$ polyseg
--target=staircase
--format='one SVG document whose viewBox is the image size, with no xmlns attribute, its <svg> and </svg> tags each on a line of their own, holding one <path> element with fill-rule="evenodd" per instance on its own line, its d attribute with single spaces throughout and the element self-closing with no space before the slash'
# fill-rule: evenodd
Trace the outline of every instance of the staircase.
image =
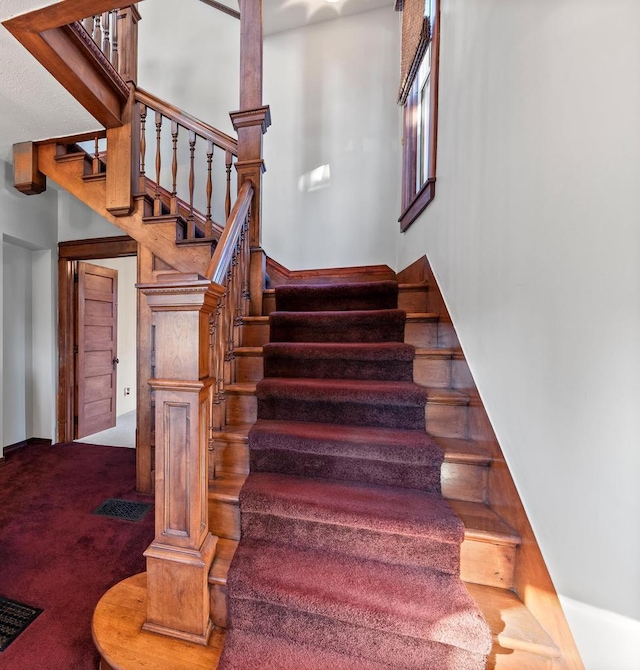
<svg viewBox="0 0 640 670">
<path fill-rule="evenodd" d="M 14 145 L 15 187 L 27 194 L 41 193 L 49 177 L 139 243 L 143 298 L 139 302 L 139 375 L 151 383 L 155 421 L 157 537 L 147 552 L 147 573 L 113 588 L 96 610 L 93 633 L 106 669 L 154 667 L 214 667 L 220 658 L 225 629 L 230 629 L 220 668 L 265 668 L 265 656 L 281 657 L 284 668 L 368 669 L 405 667 L 579 670 L 582 666 L 532 532 L 474 384 L 441 296 L 428 268 L 409 268 L 397 275 L 385 267 L 290 272 L 264 255 L 260 240 L 261 138 L 270 122 L 269 108 L 262 106 L 261 3 L 241 0 L 241 111 L 231 114 L 238 141 L 136 87 L 136 25 L 140 17 L 135 6 L 120 9 L 108 0 L 88 0 L 84 3 L 60 3 L 11 20 L 4 24 L 99 121 L 103 131 Z M 400 284 L 390 303 L 361 286 L 369 281 Z M 425 629 L 453 616 L 450 599 L 441 597 L 437 581 L 461 609 L 454 625 L 426 634 Z M 294 589 L 282 565 L 307 565 L 307 576 Z M 262 612 L 280 619 L 289 632 L 263 627 Z M 310 321 L 307 311 L 334 312 L 337 299 L 341 314 Z M 388 599 L 373 604 L 364 596 L 384 588 Z M 321 602 L 309 595 L 319 583 L 326 587 Z M 274 289 L 264 290 L 266 262 Z M 153 427 L 147 426 L 145 446 L 153 444 Z M 352 589 L 352 580 L 370 584 L 371 589 Z M 87 19 L 79 13 L 86 7 L 98 13 Z M 492 632 L 489 642 L 478 609 Z M 399 598 L 398 592 L 412 592 L 414 600 Z M 121 26 L 118 52 L 112 40 Z M 357 430 L 345 428 L 359 415 Z M 113 37 L 103 39 L 107 20 Z M 345 347 L 343 336 L 358 333 Z"/>
<path fill-rule="evenodd" d="M 229 568 L 241 537 L 250 539 L 230 572 L 252 573 L 251 565 L 266 565 L 272 559 L 274 576 L 289 564 L 280 544 L 294 537 L 292 553 L 300 563 L 311 542 L 321 542 L 312 549 L 328 564 L 345 562 L 344 547 L 353 545 L 358 557 L 348 573 L 359 576 L 356 567 L 381 560 L 366 553 L 376 542 L 368 536 L 360 542 L 351 531 L 333 536 L 314 531 L 312 541 L 288 517 L 303 514 L 283 511 L 289 507 L 315 519 L 323 505 L 332 505 L 331 514 L 341 515 L 354 485 L 362 497 L 369 493 L 371 506 L 358 512 L 367 516 L 385 513 L 384 494 L 392 492 L 413 512 L 420 508 L 419 496 L 442 487 L 442 494 L 464 524 L 460 556 L 460 574 L 491 630 L 494 642 L 485 667 L 528 670 L 566 667 L 556 644 L 516 593 L 518 557 L 521 538 L 518 533 L 487 504 L 489 475 L 494 458 L 484 441 L 470 437 L 474 388 L 460 388 L 470 377 L 452 327 L 443 314 L 426 311 L 438 289 L 424 282 L 399 285 L 398 307 L 406 312 L 402 317 L 403 344 L 334 344 L 352 333 L 344 324 L 355 319 L 348 311 L 333 315 L 322 325 L 303 311 L 322 307 L 314 288 L 294 292 L 305 297 L 292 304 L 285 295 L 296 283 L 279 288 L 286 312 L 275 311 L 278 288 L 264 291 L 264 315 L 244 319 L 242 346 L 236 349 L 236 383 L 227 387 L 227 428 L 216 435 L 210 492 L 210 524 L 222 548 L 210 571 L 212 607 L 216 625 L 232 628 L 229 660 L 224 656 L 220 668 L 254 668 L 250 649 L 279 649 L 277 658 L 293 658 L 291 667 L 307 667 L 285 634 L 247 622 L 247 613 L 234 604 L 233 581 L 228 585 Z M 305 392 L 311 399 L 319 387 L 350 388 L 346 396 L 354 401 L 358 389 L 410 383 L 411 378 L 426 397 L 423 413 L 426 430 L 417 441 L 413 431 L 315 423 Z M 358 340 L 392 338 L 396 313 L 360 313 L 367 325 L 357 336 Z M 335 633 L 330 636 L 332 655 L 315 667 L 356 663 L 341 656 L 349 647 L 339 647 Z M 313 638 L 281 614 L 275 619 L 313 645 Z M 258 573 L 250 598 L 268 598 L 261 590 L 264 577 Z M 272 508 L 269 524 L 254 521 L 259 508 Z M 346 279 L 326 273 L 320 277 L 321 288 Z M 387 667 L 431 667 L 424 658 L 415 665 L 396 662 Z M 283 402 L 296 420 L 287 422 L 279 415 Z M 384 523 L 398 523 L 390 520 L 396 507 L 390 503 Z M 278 398 L 275 409 L 268 397 L 274 385 Z M 357 663 L 376 663 L 384 660 L 358 657 Z M 400 393 L 397 387 L 387 401 L 392 406 Z M 368 277 L 363 269 L 361 277 L 351 271 L 350 281 Z M 328 477 L 327 488 L 317 488 L 321 477 Z M 443 462 L 435 479 L 433 462 Z M 422 523 L 416 517 L 409 525 L 415 530 Z M 419 554 L 422 562 L 430 551 L 423 547 Z M 309 481 L 313 495 L 304 490 L 303 481 Z M 283 577 L 276 587 L 284 590 L 287 578 Z M 335 594 L 349 589 L 348 579 Z M 234 629 L 234 611 L 242 624 Z M 340 377 L 339 381 L 326 381 L 327 375 Z M 344 421 L 354 416 L 352 404 Z M 314 344 L 321 337 L 331 343 Z M 299 602 L 293 609 L 309 606 Z M 379 651 L 381 643 L 370 643 Z M 367 481 L 354 484 L 353 478 Z"/>
</svg>

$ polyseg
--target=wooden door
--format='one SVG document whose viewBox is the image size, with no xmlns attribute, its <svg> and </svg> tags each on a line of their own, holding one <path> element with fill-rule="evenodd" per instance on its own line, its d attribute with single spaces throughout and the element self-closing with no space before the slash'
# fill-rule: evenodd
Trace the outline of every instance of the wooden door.
<svg viewBox="0 0 640 670">
<path fill-rule="evenodd" d="M 77 385 L 77 422 L 76 439 L 99 432 L 116 425 L 117 337 L 117 270 L 97 266 L 83 262 L 78 262 L 78 308 L 76 377 Z"/>
</svg>

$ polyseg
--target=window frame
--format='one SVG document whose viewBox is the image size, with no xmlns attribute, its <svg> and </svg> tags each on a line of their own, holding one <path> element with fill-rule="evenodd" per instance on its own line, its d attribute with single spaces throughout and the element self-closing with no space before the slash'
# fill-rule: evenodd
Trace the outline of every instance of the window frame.
<svg viewBox="0 0 640 670">
<path fill-rule="evenodd" d="M 430 47 L 425 54 L 430 56 L 430 79 L 428 166 L 427 177 L 419 189 L 417 185 L 419 150 L 418 143 L 419 101 L 418 78 L 417 73 L 403 110 L 403 157 L 402 196 L 401 215 L 399 219 L 401 232 L 405 232 L 418 217 L 435 198 L 438 112 L 439 63 L 440 23 L 440 0 L 431 0 L 433 11 L 429 18 L 431 31 Z"/>
</svg>

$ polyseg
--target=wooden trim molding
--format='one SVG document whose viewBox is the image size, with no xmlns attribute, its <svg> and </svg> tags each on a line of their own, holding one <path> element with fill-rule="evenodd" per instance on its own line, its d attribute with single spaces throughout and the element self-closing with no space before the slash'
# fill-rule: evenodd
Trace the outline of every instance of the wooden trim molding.
<svg viewBox="0 0 640 670">
<path fill-rule="evenodd" d="M 222 3 L 215 0 L 202 0 L 200 1 L 230 16 L 239 20 L 241 17 L 240 12 L 233 9 Z"/>
<path fill-rule="evenodd" d="M 57 442 L 70 442 L 75 439 L 74 412 L 76 399 L 75 390 L 75 356 L 74 349 L 76 334 L 76 310 L 74 286 L 74 263 L 79 260 L 87 260 L 133 256 L 137 256 L 137 244 L 129 235 L 87 240 L 77 240 L 59 243 L 58 278 L 58 381 L 57 404 Z"/>
<path fill-rule="evenodd" d="M 520 598 L 553 640 L 561 653 L 561 658 L 556 659 L 548 666 L 556 670 L 580 670 L 584 667 L 532 528 L 507 463 L 465 359 L 461 350 L 455 360 L 466 363 L 465 391 L 470 397 L 468 438 L 482 443 L 492 456 L 488 479 L 487 504 L 520 535 L 521 543 L 516 556 L 515 575 L 515 590 Z M 439 314 L 439 327 L 451 332 L 453 340 L 458 342 L 455 328 L 427 258 L 424 256 L 397 275 L 398 283 L 418 283 L 427 282 L 429 286 L 427 311 Z"/>
<path fill-rule="evenodd" d="M 403 135 L 402 192 L 402 206 L 399 220 L 401 232 L 405 232 L 435 198 L 437 149 L 439 82 L 440 18 L 440 0 L 430 0 L 433 8 L 431 17 L 430 38 L 431 49 L 429 103 L 429 134 L 428 138 L 426 179 L 418 189 L 418 163 L 420 156 L 419 121 L 419 99 L 418 82 L 416 77 L 407 96 L 403 116 L 404 131 Z"/>
</svg>

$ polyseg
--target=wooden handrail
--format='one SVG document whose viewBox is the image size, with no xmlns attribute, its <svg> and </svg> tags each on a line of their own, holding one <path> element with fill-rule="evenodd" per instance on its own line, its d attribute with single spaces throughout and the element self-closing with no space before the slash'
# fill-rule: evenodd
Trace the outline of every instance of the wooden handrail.
<svg viewBox="0 0 640 670">
<path fill-rule="evenodd" d="M 210 125 L 199 120 L 189 114 L 143 90 L 138 88 L 135 93 L 135 100 L 141 103 L 160 113 L 167 118 L 177 121 L 178 124 L 204 138 L 211 141 L 217 146 L 237 156 L 238 148 L 237 140 Z"/>
<path fill-rule="evenodd" d="M 240 188 L 237 199 L 229 216 L 222 235 L 219 240 L 206 272 L 206 277 L 216 284 L 223 285 L 232 257 L 235 252 L 238 238 L 248 216 L 254 192 L 251 182 L 245 181 Z"/>
<path fill-rule="evenodd" d="M 200 0 L 204 3 L 230 16 L 239 20 L 241 17 L 240 12 L 233 9 L 222 3 L 215 0 Z"/>
</svg>

